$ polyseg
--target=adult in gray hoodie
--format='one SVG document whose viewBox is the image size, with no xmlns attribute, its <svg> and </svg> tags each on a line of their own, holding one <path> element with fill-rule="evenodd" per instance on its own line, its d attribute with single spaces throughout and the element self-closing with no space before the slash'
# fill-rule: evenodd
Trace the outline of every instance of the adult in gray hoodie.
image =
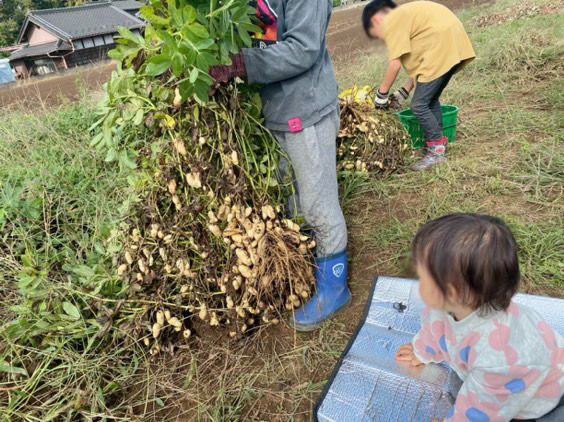
<svg viewBox="0 0 564 422">
<path fill-rule="evenodd" d="M 235 77 L 247 77 L 250 84 L 262 84 L 261 93 L 263 100 L 266 125 L 272 132 L 290 159 L 296 182 L 300 208 L 306 221 L 314 229 L 317 246 L 317 291 L 312 300 L 294 314 L 291 323 L 299 331 L 309 331 L 318 328 L 322 321 L 332 316 L 350 302 L 351 296 L 347 284 L 347 230 L 343 214 L 339 204 L 336 165 L 336 140 L 339 128 L 338 88 L 331 60 L 326 47 L 326 34 L 332 11 L 332 0 L 257 0 L 249 3 L 257 7 L 257 16 L 262 22 L 262 33 L 256 35 L 258 48 L 246 49 L 234 57 L 232 66 L 216 66 L 209 73 L 221 83 Z"/>
</svg>

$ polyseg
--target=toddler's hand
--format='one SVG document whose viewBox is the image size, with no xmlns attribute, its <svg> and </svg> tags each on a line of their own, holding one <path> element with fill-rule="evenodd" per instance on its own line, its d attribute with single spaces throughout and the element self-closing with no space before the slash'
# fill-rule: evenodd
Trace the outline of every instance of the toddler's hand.
<svg viewBox="0 0 564 422">
<path fill-rule="evenodd" d="M 401 346 L 400 349 L 396 354 L 396 360 L 401 361 L 407 362 L 414 366 L 424 365 L 423 363 L 417 359 L 414 353 L 412 344 L 408 343 Z"/>
</svg>

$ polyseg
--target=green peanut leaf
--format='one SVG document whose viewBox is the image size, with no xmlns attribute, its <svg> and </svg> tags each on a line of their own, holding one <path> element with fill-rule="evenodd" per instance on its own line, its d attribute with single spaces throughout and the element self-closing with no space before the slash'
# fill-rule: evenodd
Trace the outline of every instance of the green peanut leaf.
<svg viewBox="0 0 564 422">
<path fill-rule="evenodd" d="M 156 26 L 160 26 L 164 27 L 170 25 L 171 19 L 169 18 L 165 18 L 158 16 L 155 12 L 154 7 L 150 6 L 145 6 L 141 8 L 141 14 L 145 19 L 151 23 Z"/>
<path fill-rule="evenodd" d="M 233 13 L 232 18 L 233 21 L 238 21 L 245 17 L 249 12 L 249 9 L 246 7 L 241 7 Z M 255 9 L 251 8 L 251 13 L 255 13 L 256 11 Z"/>
<path fill-rule="evenodd" d="M 185 60 L 183 56 L 179 53 L 175 53 L 172 59 L 172 63 L 173 73 L 177 78 L 181 76 L 184 72 L 185 68 L 184 67 Z"/>
<path fill-rule="evenodd" d="M 196 22 L 195 22 L 188 26 L 188 30 L 195 35 L 201 38 L 205 39 L 209 38 L 209 33 L 206 28 L 202 25 Z"/>
<path fill-rule="evenodd" d="M 179 90 L 183 101 L 193 96 L 194 94 L 194 84 L 186 80 L 179 84 Z"/>
<path fill-rule="evenodd" d="M 202 80 L 197 80 L 194 85 L 195 93 L 196 97 L 202 102 L 205 103 L 209 102 L 209 94 L 208 96 L 209 89 L 209 85 L 204 82 L 200 81 Z"/>
<path fill-rule="evenodd" d="M 250 36 L 246 30 L 241 28 L 239 28 L 239 35 L 244 44 L 248 47 L 250 47 L 252 44 L 252 40 Z"/>
<path fill-rule="evenodd" d="M 167 71 L 172 64 L 170 57 L 163 55 L 158 55 L 160 56 L 155 56 L 148 60 L 148 64 L 145 73 L 149 76 L 158 76 L 162 74 Z"/>
<path fill-rule="evenodd" d="M 215 45 L 215 43 L 213 39 L 207 39 L 198 43 L 195 47 L 197 50 L 201 50 L 208 49 L 213 46 Z"/>
<path fill-rule="evenodd" d="M 193 6 L 189 5 L 183 9 L 183 16 L 185 24 L 191 24 L 195 22 L 197 15 L 196 9 Z"/>
<path fill-rule="evenodd" d="M 130 157 L 127 151 L 123 151 L 120 155 L 120 162 L 124 164 L 129 169 L 133 170 L 137 168 L 137 164 Z"/>
<path fill-rule="evenodd" d="M 64 302 L 63 305 L 63 309 L 67 315 L 76 320 L 80 319 L 81 315 L 80 312 L 76 306 L 69 302 Z"/>
<path fill-rule="evenodd" d="M 238 28 L 241 29 L 241 28 L 251 33 L 259 33 L 261 32 L 261 28 L 253 24 L 244 22 L 242 22 L 238 24 Z"/>
<path fill-rule="evenodd" d="M 190 83 L 194 84 L 198 78 L 199 74 L 199 72 L 198 68 L 193 68 L 190 74 Z"/>
<path fill-rule="evenodd" d="M 114 49 L 108 52 L 108 57 L 117 61 L 122 61 L 125 56 L 125 54 L 121 51 L 118 49 Z"/>
<path fill-rule="evenodd" d="M 121 37 L 135 44 L 139 44 L 143 41 L 141 37 L 134 34 L 129 30 L 123 27 L 118 27 L 117 29 Z"/>
<path fill-rule="evenodd" d="M 144 118 L 144 111 L 143 109 L 139 109 L 136 114 L 133 123 L 138 126 L 139 125 L 143 122 Z"/>
</svg>

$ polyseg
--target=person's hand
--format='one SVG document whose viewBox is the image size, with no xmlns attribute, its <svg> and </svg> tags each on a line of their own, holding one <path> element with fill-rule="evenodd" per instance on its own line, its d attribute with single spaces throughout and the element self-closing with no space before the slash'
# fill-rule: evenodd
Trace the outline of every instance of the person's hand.
<svg viewBox="0 0 564 422">
<path fill-rule="evenodd" d="M 212 66 L 209 71 L 210 76 L 211 76 L 215 79 L 217 83 L 224 83 L 229 81 L 237 77 L 243 77 L 247 75 L 247 72 L 244 61 L 243 55 L 244 54 L 240 53 L 231 57 L 232 61 L 232 65 L 228 66 L 221 65 L 217 66 Z"/>
<path fill-rule="evenodd" d="M 414 366 L 424 365 L 420 360 L 418 360 L 414 353 L 413 345 L 409 343 L 401 346 L 399 351 L 396 354 L 396 360 L 409 363 Z"/>
<path fill-rule="evenodd" d="M 395 101 L 399 104 L 401 105 L 407 100 L 409 96 L 409 92 L 403 87 L 395 91 L 392 95 L 393 101 Z"/>
<path fill-rule="evenodd" d="M 374 102 L 375 108 L 378 110 L 385 110 L 389 108 L 389 103 L 388 99 L 389 97 L 389 93 L 383 93 L 378 89 Z"/>
<path fill-rule="evenodd" d="M 390 97 L 390 106 L 393 108 L 400 108 L 404 102 L 408 99 L 409 95 L 409 91 L 403 87 L 393 93 Z"/>
</svg>

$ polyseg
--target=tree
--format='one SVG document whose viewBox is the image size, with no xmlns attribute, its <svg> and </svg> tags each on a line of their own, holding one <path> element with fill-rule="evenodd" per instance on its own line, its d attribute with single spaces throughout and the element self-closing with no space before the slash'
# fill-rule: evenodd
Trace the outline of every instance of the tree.
<svg viewBox="0 0 564 422">
<path fill-rule="evenodd" d="M 30 0 L 0 0 L 0 46 L 8 46 L 14 43 L 16 39 L 27 12 L 29 10 Z"/>
<path fill-rule="evenodd" d="M 26 17 L 30 10 L 39 10 L 62 7 L 74 6 L 84 4 L 84 0 L 0 0 L 0 47 L 5 47 L 10 46 L 16 43 L 17 37 Z"/>
</svg>

